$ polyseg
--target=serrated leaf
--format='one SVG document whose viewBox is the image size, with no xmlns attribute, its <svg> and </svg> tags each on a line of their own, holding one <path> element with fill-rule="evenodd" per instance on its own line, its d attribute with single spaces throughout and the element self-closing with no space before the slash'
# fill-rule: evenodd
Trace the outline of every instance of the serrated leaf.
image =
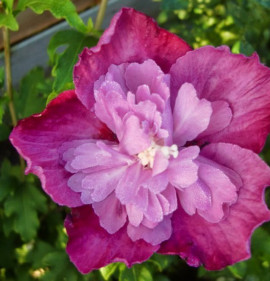
<svg viewBox="0 0 270 281">
<path fill-rule="evenodd" d="M 49 44 L 48 49 L 48 53 L 50 60 L 54 65 L 52 73 L 55 78 L 53 86 L 53 91 L 58 93 L 66 89 L 68 84 L 69 88 L 73 84 L 72 74 L 75 63 L 78 61 L 78 56 L 84 47 L 89 47 L 97 44 L 97 39 L 93 37 L 85 35 L 79 32 L 72 30 L 65 30 L 57 33 L 53 36 Z M 65 50 L 61 53 L 57 55 L 57 51 L 60 46 L 67 46 Z"/>
<path fill-rule="evenodd" d="M 2 223 L 3 231 L 6 237 L 8 237 L 12 234 L 14 225 L 14 219 L 13 217 L 9 218 L 8 218 L 4 216 Z"/>
<path fill-rule="evenodd" d="M 0 177 L 0 202 L 4 200 L 9 194 L 11 194 L 15 186 L 16 187 L 18 185 L 18 181 L 17 180 L 15 177 L 7 176 L 3 176 L 5 177 Z"/>
<path fill-rule="evenodd" d="M 13 219 L 13 225 L 15 232 L 21 235 L 22 239 L 25 241 L 29 241 L 35 237 L 39 224 L 38 215 L 38 211 L 46 211 L 46 199 L 44 195 L 34 186 L 27 182 L 15 187 L 13 194 L 6 199 L 4 205 L 4 209 L 6 216 L 10 217 L 10 219 Z"/>
<path fill-rule="evenodd" d="M 100 272 L 102 276 L 105 280 L 109 280 L 109 279 L 120 265 L 119 263 L 114 263 L 110 264 L 100 269 Z"/>
<path fill-rule="evenodd" d="M 18 23 L 12 13 L 8 14 L 0 13 L 0 28 L 2 27 L 6 27 L 14 31 L 16 31 L 20 28 L 19 27 Z"/>
<path fill-rule="evenodd" d="M 47 10 L 51 12 L 55 18 L 62 18 L 66 19 L 70 26 L 73 27 L 82 32 L 85 33 L 88 31 L 87 28 L 78 14 L 77 15 L 76 9 L 73 3 L 69 0 L 45 0 L 47 1 L 41 0 L 20 0 L 17 6 L 17 10 L 21 11 L 28 7 L 34 11 L 35 13 L 40 14 Z"/>
<path fill-rule="evenodd" d="M 40 93 L 39 84 L 45 82 L 45 76 L 43 68 L 35 68 L 29 72 L 21 81 L 19 91 L 14 93 L 14 99 L 16 111 L 18 115 L 19 119 L 27 117 L 35 113 L 38 113 L 44 109 L 46 103 L 46 99 L 44 97 L 43 93 Z"/>
</svg>

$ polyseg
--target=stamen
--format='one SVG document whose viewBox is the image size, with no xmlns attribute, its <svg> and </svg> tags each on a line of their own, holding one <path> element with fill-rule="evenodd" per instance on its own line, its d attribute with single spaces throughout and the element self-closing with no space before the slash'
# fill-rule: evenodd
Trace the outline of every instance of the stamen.
<svg viewBox="0 0 270 281">
<path fill-rule="evenodd" d="M 179 153 L 178 148 L 176 144 L 174 144 L 170 146 L 162 146 L 158 145 L 154 142 L 153 141 L 151 145 L 149 148 L 142 152 L 137 155 L 140 160 L 142 165 L 145 166 L 149 166 L 147 167 L 153 168 L 154 161 L 156 152 L 159 151 L 161 151 L 164 156 L 168 159 L 172 156 L 173 158 L 177 158 L 177 157 Z"/>
</svg>

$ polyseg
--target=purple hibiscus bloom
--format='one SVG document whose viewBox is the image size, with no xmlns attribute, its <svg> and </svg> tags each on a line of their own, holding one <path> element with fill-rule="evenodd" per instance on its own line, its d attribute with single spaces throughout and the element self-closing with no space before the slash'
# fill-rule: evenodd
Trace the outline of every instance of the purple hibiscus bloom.
<svg viewBox="0 0 270 281">
<path fill-rule="evenodd" d="M 193 50 L 180 38 L 158 27 L 152 19 L 132 9 L 124 8 L 115 16 L 96 47 L 84 49 L 74 70 L 75 91 L 66 91 L 53 100 L 41 114 L 37 114 L 21 121 L 11 134 L 10 140 L 27 162 L 27 173 L 34 173 L 40 178 L 44 189 L 57 204 L 69 206 L 73 210 L 64 222 L 69 238 L 67 250 L 71 260 L 83 274 L 116 261 L 125 262 L 128 266 L 148 259 L 154 252 L 179 255 L 194 267 L 202 264 L 209 270 L 220 269 L 250 256 L 250 236 L 257 226 L 270 219 L 270 213 L 264 201 L 264 188 L 270 184 L 270 168 L 255 154 L 261 151 L 270 128 L 270 70 L 260 63 L 256 54 L 251 57 L 232 54 L 227 47 L 216 48 L 209 46 Z"/>
</svg>

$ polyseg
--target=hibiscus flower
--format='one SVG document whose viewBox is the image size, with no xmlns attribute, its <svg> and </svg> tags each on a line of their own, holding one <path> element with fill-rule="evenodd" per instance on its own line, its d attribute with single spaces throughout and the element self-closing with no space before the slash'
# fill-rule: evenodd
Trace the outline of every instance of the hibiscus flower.
<svg viewBox="0 0 270 281">
<path fill-rule="evenodd" d="M 270 70 L 260 63 L 256 54 L 251 57 L 233 54 L 224 46 L 217 48 L 208 46 L 193 50 L 180 38 L 159 27 L 152 19 L 132 9 L 124 8 L 115 16 L 96 47 L 84 49 L 74 69 L 75 90 L 64 92 L 51 102 L 43 112 L 22 120 L 12 133 L 9 139 L 28 163 L 26 173 L 35 173 L 40 179 L 44 190 L 56 203 L 73 208 L 65 223 L 69 239 L 67 250 L 71 260 L 83 274 L 116 261 L 124 262 L 129 266 L 147 259 L 154 253 L 181 255 L 189 265 L 198 266 L 202 264 L 209 270 L 215 270 L 248 258 L 250 254 L 250 237 L 255 228 L 270 218 L 270 213 L 264 201 L 264 188 L 270 184 L 270 170 L 257 154 L 261 151 L 270 128 Z"/>
</svg>

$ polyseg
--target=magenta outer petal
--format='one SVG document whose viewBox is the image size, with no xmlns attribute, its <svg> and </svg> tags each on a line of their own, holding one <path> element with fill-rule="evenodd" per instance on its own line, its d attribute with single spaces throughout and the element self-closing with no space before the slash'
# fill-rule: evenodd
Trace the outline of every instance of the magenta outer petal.
<svg viewBox="0 0 270 281">
<path fill-rule="evenodd" d="M 170 72 L 171 76 L 172 100 L 175 100 L 178 91 L 182 84 L 187 82 L 192 84 L 195 88 L 200 99 L 204 98 L 210 101 L 226 101 L 229 105 L 232 112 L 232 120 L 228 127 L 218 133 L 213 134 L 203 139 L 208 142 L 223 142 L 236 144 L 242 147 L 250 149 L 256 152 L 260 152 L 265 142 L 266 137 L 270 130 L 270 70 L 260 63 L 257 56 L 247 57 L 240 55 L 232 54 L 229 49 L 224 47 L 216 48 L 210 46 L 206 46 L 190 52 L 178 59 L 176 63 L 172 68 Z"/>
<path fill-rule="evenodd" d="M 153 19 L 145 15 L 130 8 L 123 8 L 120 12 L 115 15 L 109 27 L 104 33 L 96 47 L 89 49 L 87 48 L 81 53 L 79 62 L 75 65 L 73 76 L 77 95 L 84 105 L 91 109 L 94 102 L 93 91 L 94 82 L 102 75 L 108 71 L 108 67 L 112 64 L 118 65 L 122 63 L 130 62 L 136 62 L 141 63 L 147 59 L 153 59 L 161 68 L 166 74 L 173 63 L 191 49 L 184 41 L 175 35 L 157 26 Z"/>
<path fill-rule="evenodd" d="M 61 154 L 58 150 L 64 142 L 83 139 L 111 139 L 111 133 L 104 124 L 98 121 L 93 114 L 84 107 L 77 98 L 74 91 L 66 91 L 53 100 L 42 113 L 34 115 L 19 122 L 18 126 L 14 128 L 10 136 L 10 140 L 14 146 L 27 162 L 27 166 L 26 173 L 34 173 L 40 178 L 43 188 L 48 195 L 50 195 L 55 202 L 61 205 L 66 205 L 70 207 L 76 207 L 82 205 L 80 198 L 80 194 L 73 191 L 67 186 L 67 182 L 72 174 L 65 170 L 64 165 L 60 160 Z"/>
<path fill-rule="evenodd" d="M 110 234 L 99 225 L 98 217 L 94 213 L 90 206 L 83 206 L 72 210 L 72 215 L 66 216 L 65 225 L 69 238 L 66 251 L 69 255 L 71 260 L 76 266 L 81 273 L 88 273 L 94 269 L 98 269 L 112 262 L 124 262 L 127 266 L 147 260 L 152 254 L 158 250 L 159 246 L 153 246 L 141 240 L 134 242 L 128 237 L 127 233 L 126 226 L 122 228 L 114 234 Z"/>
<path fill-rule="evenodd" d="M 186 259 L 188 264 L 194 266 L 204 265 L 207 270 L 218 270 L 239 261 L 244 260 L 250 257 L 250 237 L 255 228 L 270 219 L 270 213 L 264 201 L 264 191 L 265 187 L 270 185 L 270 169 L 257 155 L 250 151 L 231 144 L 220 143 L 207 145 L 202 151 L 202 155 L 211 159 L 237 172 L 241 177 L 244 185 L 240 188 L 238 201 L 233 205 L 230 208 L 226 218 L 218 223 L 209 223 L 197 214 L 190 216 L 180 207 L 174 214 L 172 218 L 173 233 L 170 239 L 162 244 L 159 252 L 165 254 L 177 254 Z"/>
</svg>

